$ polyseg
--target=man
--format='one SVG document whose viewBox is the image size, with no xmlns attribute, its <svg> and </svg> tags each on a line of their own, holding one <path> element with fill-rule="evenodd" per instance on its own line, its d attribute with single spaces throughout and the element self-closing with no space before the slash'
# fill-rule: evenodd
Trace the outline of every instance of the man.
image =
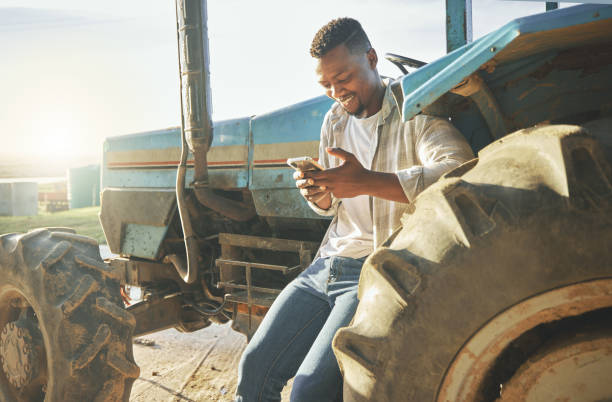
<svg viewBox="0 0 612 402">
<path fill-rule="evenodd" d="M 318 31 L 311 45 L 311 55 L 317 59 L 316 74 L 327 95 L 336 101 L 325 117 L 321 132 L 319 160 L 326 170 L 322 172 L 295 172 L 297 186 L 311 207 L 320 214 L 334 216 L 314 262 L 282 291 L 267 314 L 244 352 L 239 368 L 237 401 L 279 401 L 282 387 L 294 376 L 291 401 L 334 401 L 339 395 L 342 379 L 331 346 L 332 338 L 338 329 L 349 324 L 358 305 L 357 288 L 361 267 L 365 258 L 399 226 L 401 214 L 420 192 L 447 171 L 472 158 L 472 151 L 463 137 L 447 120 L 420 115 L 404 124 L 391 94 L 389 83 L 382 80 L 377 71 L 377 55 L 358 21 L 348 18 L 341 18 L 332 21 Z"/>
</svg>

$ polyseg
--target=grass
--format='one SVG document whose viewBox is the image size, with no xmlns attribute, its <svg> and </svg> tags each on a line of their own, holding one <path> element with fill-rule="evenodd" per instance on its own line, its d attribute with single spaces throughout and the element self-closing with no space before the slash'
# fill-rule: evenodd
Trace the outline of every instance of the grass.
<svg viewBox="0 0 612 402">
<path fill-rule="evenodd" d="M 78 234 L 92 237 L 102 244 L 106 242 L 98 217 L 100 207 L 88 207 L 53 213 L 41 212 L 36 216 L 18 216 L 14 217 L 0 216 L 0 234 L 19 232 L 26 232 L 33 229 L 41 227 L 69 227 L 76 230 Z"/>
</svg>

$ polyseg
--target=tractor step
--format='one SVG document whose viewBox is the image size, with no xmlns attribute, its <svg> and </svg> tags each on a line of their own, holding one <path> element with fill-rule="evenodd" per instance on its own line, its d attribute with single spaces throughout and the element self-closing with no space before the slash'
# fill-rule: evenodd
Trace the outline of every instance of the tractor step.
<svg viewBox="0 0 612 402">
<path fill-rule="evenodd" d="M 264 293 L 275 295 L 280 292 L 288 280 L 308 266 L 312 260 L 312 256 L 318 247 L 318 243 L 314 242 L 244 235 L 221 233 L 219 239 L 223 255 L 214 262 L 220 271 L 220 280 L 217 284 L 217 287 L 232 291 L 229 297 L 237 302 L 241 302 L 250 305 L 253 292 Z M 266 263 L 259 261 L 243 261 L 249 250 L 263 250 L 272 255 L 281 253 L 299 254 L 291 259 L 299 264 L 291 264 L 285 265 Z M 253 270 L 270 271 L 282 274 L 280 283 L 286 282 L 279 288 L 275 288 L 256 286 L 253 279 Z M 245 292 L 247 296 L 245 300 L 243 296 Z M 288 277 L 284 282 L 282 277 Z"/>
<path fill-rule="evenodd" d="M 251 304 L 255 306 L 270 307 L 275 299 L 277 294 L 281 292 L 274 289 L 275 293 L 257 291 L 255 290 L 251 292 Z M 239 290 L 234 292 L 226 298 L 228 302 L 233 302 L 237 303 L 248 304 L 248 295 L 246 290 Z"/>
<path fill-rule="evenodd" d="M 280 271 L 285 275 L 295 271 L 302 267 L 302 264 L 290 267 L 286 266 L 270 264 L 256 263 L 254 262 L 240 261 L 220 258 L 216 260 L 217 267 L 223 264 L 228 264 L 236 266 L 243 266 L 246 268 L 253 268 L 273 270 Z"/>
<path fill-rule="evenodd" d="M 221 249 L 221 257 L 214 262 L 219 269 L 220 279 L 216 286 L 225 290 L 227 302 L 234 302 L 233 323 L 234 329 L 250 337 L 265 313 L 285 285 L 310 264 L 319 244 L 314 242 L 223 233 L 219 233 L 219 242 Z M 266 288 L 260 285 L 266 283 Z M 269 263 L 265 261 L 274 261 Z"/>
</svg>

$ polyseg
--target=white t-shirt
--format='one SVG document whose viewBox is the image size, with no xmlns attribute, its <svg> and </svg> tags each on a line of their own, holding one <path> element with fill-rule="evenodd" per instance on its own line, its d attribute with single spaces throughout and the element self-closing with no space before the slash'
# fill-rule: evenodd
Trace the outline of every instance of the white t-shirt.
<svg viewBox="0 0 612 402">
<path fill-rule="evenodd" d="M 361 195 L 356 197 L 342 199 L 338 209 L 337 225 L 330 229 L 327 243 L 321 246 L 320 253 L 321 257 L 340 256 L 355 258 L 360 258 L 371 254 L 374 248 L 373 235 L 373 225 L 371 201 L 371 196 Z M 355 155 L 361 164 L 369 170 L 372 162 L 374 149 L 371 145 L 375 138 L 381 113 L 380 111 L 373 115 L 362 119 L 350 116 L 347 122 L 343 137 L 337 139 L 337 146 Z"/>
</svg>

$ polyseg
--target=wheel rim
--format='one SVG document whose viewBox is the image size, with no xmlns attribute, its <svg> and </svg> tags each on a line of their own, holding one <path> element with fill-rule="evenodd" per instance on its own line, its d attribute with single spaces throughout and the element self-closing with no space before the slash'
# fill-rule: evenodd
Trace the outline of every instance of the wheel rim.
<svg viewBox="0 0 612 402">
<path fill-rule="evenodd" d="M 609 377 L 612 372 L 612 331 L 608 331 L 592 334 L 573 334 L 559 340 L 530 359 L 528 363 L 522 365 L 514 376 L 502 388 L 499 402 L 522 400 L 527 402 L 534 401 L 556 400 L 571 401 L 599 401 L 608 400 L 612 393 L 612 386 Z"/>
<path fill-rule="evenodd" d="M 7 285 L 0 290 L 0 386 L 5 396 L 10 396 L 17 401 L 44 401 L 48 378 L 46 353 L 43 336 L 41 332 L 36 311 L 25 296 L 18 289 Z"/>
<path fill-rule="evenodd" d="M 511 343 L 525 333 L 541 324 L 554 322 L 612 306 L 612 279 L 607 278 L 579 283 L 553 290 L 528 299 L 508 309 L 489 322 L 461 348 L 447 372 L 438 391 L 437 401 L 474 401 L 481 400 L 483 387 L 491 384 L 486 384 L 489 375 L 497 359 Z M 508 395 L 511 389 L 518 390 L 521 382 L 538 376 L 537 372 L 531 371 L 505 383 L 502 394 Z M 584 355 L 599 356 L 607 350 L 607 342 L 595 344 L 593 351 Z M 570 355 L 580 346 L 564 346 L 563 350 L 558 350 L 559 356 Z M 540 375 L 546 374 L 545 364 L 552 365 L 552 360 L 541 360 Z M 570 362 L 564 362 L 564 358 L 558 357 L 564 370 L 569 369 Z M 546 384 L 554 384 L 556 380 L 546 378 Z M 541 388 L 533 386 L 533 393 L 541 392 Z M 607 363 L 602 362 L 602 367 L 610 362 L 610 354 L 607 354 Z M 524 389 L 522 395 L 520 400 L 524 400 Z"/>
</svg>

